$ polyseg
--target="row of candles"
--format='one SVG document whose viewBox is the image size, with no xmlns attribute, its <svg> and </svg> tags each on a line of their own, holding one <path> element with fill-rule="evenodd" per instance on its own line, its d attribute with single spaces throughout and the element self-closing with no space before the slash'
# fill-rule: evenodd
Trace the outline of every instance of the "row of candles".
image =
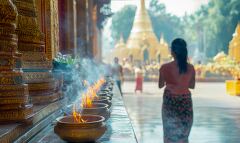
<svg viewBox="0 0 240 143">
<path fill-rule="evenodd" d="M 89 84 L 86 80 L 83 81 L 84 85 L 84 86 L 88 88 L 86 92 L 87 93 L 83 93 L 82 98 L 81 107 L 84 108 L 92 108 L 93 106 L 93 101 L 94 99 L 98 99 L 99 97 L 97 96 L 97 92 L 99 91 L 102 86 L 106 81 L 104 78 L 102 78 L 100 79 L 91 86 Z M 81 118 L 81 114 L 77 112 L 75 103 L 73 106 L 73 110 L 72 115 L 74 117 L 74 121 L 79 123 L 80 122 L 86 122 L 82 119 Z"/>
<path fill-rule="evenodd" d="M 70 115 L 64 116 L 57 119 L 57 123 L 54 128 L 54 132 L 62 139 L 69 142 L 92 142 L 97 140 L 104 135 L 107 129 L 106 122 L 110 116 L 110 112 L 111 102 L 113 94 L 112 92 L 113 84 L 112 80 L 108 79 L 101 78 L 92 85 L 91 85 L 85 80 L 84 83 L 86 90 L 82 95 L 80 107 L 82 109 L 79 111 L 76 104 L 73 105 L 72 112 Z"/>
</svg>

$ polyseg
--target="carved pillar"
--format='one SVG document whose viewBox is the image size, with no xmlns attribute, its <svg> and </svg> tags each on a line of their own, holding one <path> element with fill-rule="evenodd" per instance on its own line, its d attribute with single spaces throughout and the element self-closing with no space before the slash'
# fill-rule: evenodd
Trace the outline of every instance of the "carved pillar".
<svg viewBox="0 0 240 143">
<path fill-rule="evenodd" d="M 89 39 L 88 34 L 88 30 L 87 13 L 87 1 L 89 0 L 76 0 L 77 14 L 77 49 L 78 47 L 77 52 L 78 53 L 80 57 L 87 57 L 88 52 L 87 48 L 88 48 Z"/>
<path fill-rule="evenodd" d="M 45 41 L 44 39 L 45 45 L 45 50 L 47 58 L 51 60 L 52 59 L 54 58 L 59 51 L 59 21 L 58 0 L 35 0 L 36 4 L 37 12 L 38 17 L 37 18 L 40 25 L 40 29 L 45 35 Z"/>
<path fill-rule="evenodd" d="M 17 32 L 18 36 L 18 48 L 23 54 L 23 67 L 25 82 L 29 84 L 29 92 L 33 103 L 36 104 L 52 102 L 60 98 L 61 94 L 59 90 L 59 82 L 54 79 L 51 72 L 52 66 L 52 62 L 47 59 L 44 51 L 45 47 L 45 43 L 44 34 L 40 30 L 39 24 L 37 22 L 37 17 L 36 13 L 35 0 L 14 0 L 17 7 L 19 13 L 18 18 Z"/>
<path fill-rule="evenodd" d="M 66 30 L 67 23 L 66 25 L 67 19 L 66 21 L 67 13 L 67 0 L 59 0 L 58 6 L 59 8 L 59 32 L 60 36 L 59 34 L 60 42 L 60 48 L 59 48 L 61 53 L 64 54 L 65 54 L 67 53 L 66 44 L 67 46 L 66 37 L 67 39 Z"/>
<path fill-rule="evenodd" d="M 97 24 L 97 6 L 96 4 L 93 8 L 92 17 L 92 24 L 93 22 L 92 27 L 93 35 L 92 39 L 91 43 L 92 41 L 92 46 L 93 56 L 96 60 L 101 61 L 102 58 L 101 55 L 102 50 L 101 52 L 102 39 L 101 30 L 98 29 Z"/>
<path fill-rule="evenodd" d="M 95 25 L 93 17 L 94 15 L 94 1 L 92 0 L 88 0 L 87 3 L 87 25 L 88 23 L 87 32 L 87 38 L 89 39 L 88 42 L 87 52 L 89 57 L 92 58 L 93 58 L 95 53 L 94 52 L 94 39 L 96 35 L 94 34 L 96 34 L 95 31 Z"/>
<path fill-rule="evenodd" d="M 74 56 L 76 55 L 77 41 L 77 34 L 76 36 L 77 31 L 76 19 L 77 18 L 76 13 L 76 0 L 59 0 L 59 4 L 58 2 L 59 8 L 59 16 L 60 34 L 60 49 L 61 53 L 68 54 L 70 54 Z"/>
<path fill-rule="evenodd" d="M 10 0 L 0 0 L 0 102 L 0 122 L 17 121 L 23 121 L 31 117 L 32 111 L 32 105 L 28 105 L 28 86 L 23 83 L 23 74 L 20 69 L 21 69 L 21 55 L 17 51 L 17 38 L 15 30 L 16 30 L 16 24 L 17 12 L 16 8 Z"/>
<path fill-rule="evenodd" d="M 46 14 L 48 15 L 46 19 L 47 20 L 46 29 L 47 29 L 46 36 L 46 49 L 47 57 L 50 59 L 54 58 L 57 54 L 59 51 L 59 24 L 58 7 L 58 0 L 46 0 L 45 7 L 46 5 Z"/>
<path fill-rule="evenodd" d="M 93 40 L 92 41 L 93 45 L 92 43 L 93 49 L 93 56 L 97 59 L 99 58 L 97 56 L 98 52 L 98 48 L 97 50 L 98 44 L 98 37 L 97 22 L 97 6 L 94 6 L 92 14 L 93 28 L 92 26 L 93 34 Z"/>
</svg>

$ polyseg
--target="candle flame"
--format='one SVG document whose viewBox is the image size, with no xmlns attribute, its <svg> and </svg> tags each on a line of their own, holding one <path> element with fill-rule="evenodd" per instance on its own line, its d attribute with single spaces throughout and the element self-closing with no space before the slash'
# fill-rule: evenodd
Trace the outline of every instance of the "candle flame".
<svg viewBox="0 0 240 143">
<path fill-rule="evenodd" d="M 93 106 L 92 103 L 94 99 L 98 99 L 97 92 L 100 90 L 101 86 L 107 81 L 103 78 L 100 79 L 91 86 L 88 88 L 86 93 L 82 95 L 82 102 L 81 107 L 87 108 L 91 108 Z M 86 83 L 88 83 L 87 80 Z"/>
<path fill-rule="evenodd" d="M 81 114 L 76 111 L 76 107 L 77 106 L 73 105 L 73 110 L 72 114 L 74 118 L 73 117 L 74 121 L 74 122 L 79 123 L 85 123 L 86 121 L 82 119 L 82 118 Z"/>
</svg>

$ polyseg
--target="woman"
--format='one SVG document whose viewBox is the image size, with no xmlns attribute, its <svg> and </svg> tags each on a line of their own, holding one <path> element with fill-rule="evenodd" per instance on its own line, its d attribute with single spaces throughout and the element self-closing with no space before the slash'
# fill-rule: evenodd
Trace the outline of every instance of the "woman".
<svg viewBox="0 0 240 143">
<path fill-rule="evenodd" d="M 138 90 L 139 91 L 142 93 L 143 87 L 143 74 L 141 66 L 140 67 L 135 69 L 135 81 L 136 85 L 135 90 L 135 94 Z"/>
<path fill-rule="evenodd" d="M 162 113 L 163 126 L 164 136 L 164 143 L 188 143 L 188 139 L 192 125 L 193 121 L 193 114 L 191 94 L 188 88 L 194 89 L 195 85 L 195 71 L 193 65 L 189 64 L 187 60 L 188 58 L 187 46 L 186 42 L 182 39 L 178 38 L 173 41 L 171 45 L 171 53 L 174 59 L 174 61 L 163 65 L 160 69 L 159 84 L 159 89 L 166 85 L 163 98 Z"/>
</svg>

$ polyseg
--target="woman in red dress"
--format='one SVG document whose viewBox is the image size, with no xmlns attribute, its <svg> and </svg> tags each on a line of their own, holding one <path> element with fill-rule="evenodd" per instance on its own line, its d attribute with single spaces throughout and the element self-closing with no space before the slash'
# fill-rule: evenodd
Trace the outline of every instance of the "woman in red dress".
<svg viewBox="0 0 240 143">
<path fill-rule="evenodd" d="M 162 110 L 162 116 L 164 136 L 164 143 L 189 143 L 188 139 L 192 125 L 193 121 L 193 114 L 191 94 L 189 88 L 194 89 L 195 85 L 195 70 L 193 66 L 187 62 L 188 57 L 187 46 L 186 42 L 182 39 L 178 38 L 173 41 L 171 45 L 171 51 L 174 61 L 163 65 L 160 69 L 159 84 L 159 88 L 166 86 L 164 92 Z"/>
<path fill-rule="evenodd" d="M 143 72 L 141 66 L 140 67 L 135 69 L 135 81 L 136 85 L 135 90 L 135 94 L 138 90 L 139 91 L 142 93 L 143 89 Z"/>
</svg>

